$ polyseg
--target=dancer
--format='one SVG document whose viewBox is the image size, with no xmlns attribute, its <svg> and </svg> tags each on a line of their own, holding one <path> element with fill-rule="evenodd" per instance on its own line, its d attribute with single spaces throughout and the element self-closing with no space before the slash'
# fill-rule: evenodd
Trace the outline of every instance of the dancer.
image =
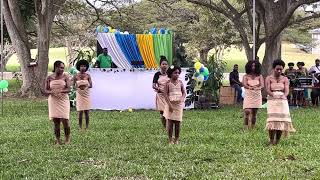
<svg viewBox="0 0 320 180">
<path fill-rule="evenodd" d="M 89 65 L 88 61 L 84 60 L 81 60 L 77 62 L 76 67 L 79 72 L 74 77 L 73 83 L 77 90 L 76 91 L 76 108 L 78 112 L 79 126 L 80 131 L 82 129 L 82 125 L 83 113 L 85 114 L 86 127 L 84 128 L 87 130 L 89 126 L 89 111 L 91 107 L 90 98 L 90 93 L 89 88 L 92 88 L 92 83 L 90 75 L 86 73 L 87 69 L 88 71 Z"/>
<path fill-rule="evenodd" d="M 266 128 L 269 132 L 269 139 L 270 137 L 269 145 L 274 145 L 279 143 L 281 136 L 283 132 L 286 134 L 290 132 L 294 132 L 295 130 L 293 127 L 290 115 L 288 102 L 287 100 L 287 96 L 289 92 L 289 83 L 287 77 L 281 75 L 285 64 L 282 60 L 278 59 L 273 62 L 273 73 L 266 78 L 266 89 L 268 94 L 268 98 L 267 102 L 268 106 L 267 111 L 267 119 Z"/>
<path fill-rule="evenodd" d="M 178 144 L 179 142 L 180 126 L 182 119 L 183 114 L 184 102 L 186 95 L 185 89 L 183 84 L 181 80 L 179 80 L 179 76 L 181 72 L 181 68 L 177 66 L 171 66 L 168 71 L 168 77 L 171 79 L 166 83 L 165 90 L 165 95 L 166 103 L 164 112 L 164 116 L 167 120 L 167 128 L 169 140 L 169 144 Z M 174 125 L 175 133 L 175 137 L 174 142 L 172 137 L 173 133 L 173 127 Z"/>
<path fill-rule="evenodd" d="M 69 119 L 70 109 L 70 105 L 68 93 L 70 92 L 70 80 L 68 75 L 64 74 L 64 67 L 65 67 L 64 63 L 60 61 L 55 61 L 54 66 L 53 75 L 48 76 L 45 85 L 45 92 L 49 95 L 48 100 L 49 117 L 54 123 L 54 133 L 56 138 L 55 143 L 57 145 L 61 145 L 60 134 L 60 126 L 61 122 L 63 123 L 65 136 L 65 144 L 70 144 L 70 123 Z"/>
<path fill-rule="evenodd" d="M 243 78 L 243 85 L 245 89 L 245 93 L 243 105 L 244 113 L 244 128 L 245 130 L 249 128 L 255 128 L 256 120 L 257 113 L 259 108 L 261 108 L 262 104 L 262 97 L 261 90 L 264 86 L 264 80 L 262 75 L 261 74 L 261 64 L 257 61 L 249 61 L 246 65 L 245 67 L 246 73 Z"/>
<path fill-rule="evenodd" d="M 157 92 L 156 97 L 156 109 L 160 112 L 160 116 L 163 127 L 166 128 L 166 120 L 164 116 L 163 117 L 163 113 L 165 106 L 166 101 L 164 95 L 164 91 L 165 85 L 169 80 L 168 75 L 167 77 L 168 61 L 165 56 L 161 56 L 160 61 L 160 71 L 156 73 L 155 74 L 153 80 L 153 89 Z"/>
</svg>

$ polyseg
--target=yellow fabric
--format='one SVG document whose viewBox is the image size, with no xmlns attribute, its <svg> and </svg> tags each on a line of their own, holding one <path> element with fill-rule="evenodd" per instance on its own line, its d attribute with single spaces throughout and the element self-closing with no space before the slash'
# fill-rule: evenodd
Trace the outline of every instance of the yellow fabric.
<svg viewBox="0 0 320 180">
<path fill-rule="evenodd" d="M 146 68 L 157 68 L 158 66 L 156 62 L 156 60 L 154 52 L 153 38 L 152 35 L 144 34 L 140 34 L 142 35 L 136 35 L 137 39 L 138 46 Z"/>
</svg>

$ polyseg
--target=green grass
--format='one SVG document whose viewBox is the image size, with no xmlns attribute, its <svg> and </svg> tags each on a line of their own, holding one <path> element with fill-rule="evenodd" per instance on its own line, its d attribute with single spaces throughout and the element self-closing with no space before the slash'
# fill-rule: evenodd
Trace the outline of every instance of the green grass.
<svg viewBox="0 0 320 180">
<path fill-rule="evenodd" d="M 59 60 L 66 62 L 68 57 L 68 55 L 67 48 L 63 48 L 63 47 L 61 48 L 50 48 L 49 53 L 49 70 L 53 70 L 52 69 L 54 61 Z M 16 54 L 14 54 L 9 60 L 6 68 L 7 68 L 8 71 L 13 72 L 20 71 L 20 67 Z M 36 49 L 32 49 L 31 52 L 31 57 L 34 58 L 35 58 L 37 52 Z"/>
<path fill-rule="evenodd" d="M 161 126 L 158 113 L 154 111 L 119 112 L 115 111 L 95 111 L 91 113 L 90 131 L 84 132 L 78 132 L 75 110 L 71 112 L 72 132 L 72 144 L 58 148 L 53 147 L 53 137 L 52 126 L 47 117 L 47 106 L 45 100 L 32 101 L 11 99 L 5 101 L 5 114 L 0 121 L 0 179 L 313 179 L 320 179 L 320 143 L 318 110 L 312 109 L 302 109 L 292 110 L 293 121 L 297 132 L 275 147 L 266 147 L 268 137 L 264 129 L 266 114 L 265 110 L 261 110 L 258 115 L 257 131 L 242 132 L 242 110 L 238 107 L 226 107 L 218 110 L 202 111 L 195 110 L 185 111 L 181 135 L 181 144 L 173 146 L 167 145 L 167 136 Z"/>
</svg>

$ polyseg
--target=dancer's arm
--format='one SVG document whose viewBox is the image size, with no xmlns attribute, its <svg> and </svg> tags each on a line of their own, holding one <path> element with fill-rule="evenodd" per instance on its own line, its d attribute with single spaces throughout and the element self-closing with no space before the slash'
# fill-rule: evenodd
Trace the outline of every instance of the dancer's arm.
<svg viewBox="0 0 320 180">
<path fill-rule="evenodd" d="M 265 81 L 266 85 L 266 90 L 268 95 L 273 97 L 274 96 L 272 91 L 271 90 L 271 79 L 269 75 L 266 79 L 266 83 Z"/>
<path fill-rule="evenodd" d="M 248 75 L 244 75 L 243 78 L 242 83 L 244 88 L 247 89 L 253 90 L 254 88 L 248 85 L 247 76 Z"/>
<path fill-rule="evenodd" d="M 284 88 L 285 86 L 284 91 L 284 95 L 282 97 L 283 99 L 287 99 L 287 97 L 289 94 L 289 83 L 288 78 L 284 77 Z"/>
</svg>

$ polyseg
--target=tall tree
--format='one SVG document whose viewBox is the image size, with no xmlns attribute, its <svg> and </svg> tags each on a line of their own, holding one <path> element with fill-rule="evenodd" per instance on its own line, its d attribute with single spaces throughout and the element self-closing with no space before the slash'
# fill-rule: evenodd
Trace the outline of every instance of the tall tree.
<svg viewBox="0 0 320 180">
<path fill-rule="evenodd" d="M 320 17 L 320 14 L 315 14 L 305 17 L 300 17 L 294 20 L 292 16 L 296 10 L 302 5 L 317 2 L 320 0 L 256 0 L 256 11 L 257 17 L 256 22 L 256 27 L 252 26 L 253 22 L 252 15 L 252 0 L 208 0 L 187 0 L 187 1 L 207 8 L 216 13 L 220 13 L 230 20 L 239 33 L 241 40 L 247 56 L 247 60 L 251 60 L 253 57 L 251 44 L 252 40 L 252 32 L 255 27 L 256 33 L 256 55 L 258 50 L 263 43 L 266 45 L 265 54 L 262 64 L 263 64 L 263 75 L 270 73 L 272 67 L 272 63 L 274 59 L 280 58 L 281 42 L 281 34 L 284 29 L 289 26 L 296 23 L 300 23 L 307 20 Z"/>
<path fill-rule="evenodd" d="M 52 25 L 54 18 L 65 1 L 66 0 L 34 0 L 34 2 L 30 1 L 8 0 L 3 0 L 4 5 L 3 9 L 4 13 L 4 18 L 9 35 L 16 52 L 21 68 L 23 79 L 23 83 L 21 89 L 21 96 L 39 96 L 43 95 L 44 83 L 47 74 L 49 59 L 48 54 L 49 50 L 50 36 Z M 31 57 L 30 48 L 29 36 L 26 30 L 22 8 L 24 8 L 20 5 L 25 3 L 34 7 L 34 11 L 36 19 L 37 29 L 37 58 L 38 66 L 34 67 L 29 66 L 32 61 Z"/>
</svg>

